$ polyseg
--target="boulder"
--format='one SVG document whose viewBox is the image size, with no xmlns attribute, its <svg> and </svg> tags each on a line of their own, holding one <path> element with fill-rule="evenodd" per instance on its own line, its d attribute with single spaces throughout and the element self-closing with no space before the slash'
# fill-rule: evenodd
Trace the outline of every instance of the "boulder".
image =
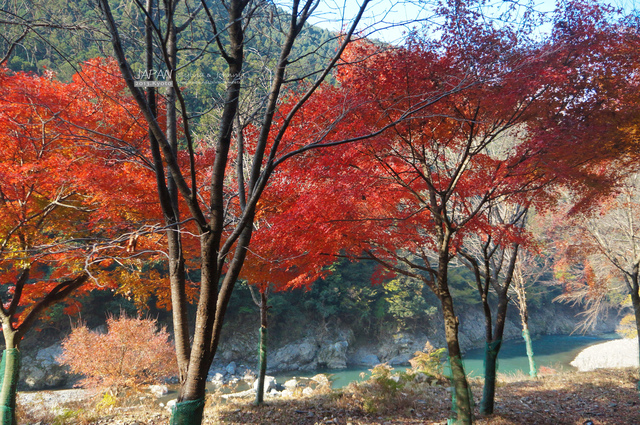
<svg viewBox="0 0 640 425">
<path fill-rule="evenodd" d="M 256 380 L 256 375 L 250 370 L 246 370 L 242 378 L 247 384 L 252 385 Z"/>
<path fill-rule="evenodd" d="M 409 365 L 409 360 L 414 357 L 412 354 L 408 353 L 404 353 L 396 356 L 392 358 L 388 361 L 388 364 L 392 366 L 407 365 Z"/>
<path fill-rule="evenodd" d="M 168 386 L 164 385 L 151 385 L 148 387 L 148 391 L 154 396 L 158 398 L 159 398 L 165 395 L 169 392 Z"/>
<path fill-rule="evenodd" d="M 288 344 L 274 352 L 268 359 L 268 366 L 270 371 L 301 370 L 311 370 L 317 368 L 317 362 L 315 358 L 318 351 L 318 347 L 314 340 L 310 338 L 305 339 Z"/>
<path fill-rule="evenodd" d="M 224 384 L 224 376 L 222 373 L 218 372 L 209 376 L 209 381 L 218 386 L 220 386 Z"/>
<path fill-rule="evenodd" d="M 234 375 L 236 372 L 237 366 L 235 362 L 233 361 L 227 365 L 225 369 L 227 374 L 232 375 Z"/>
<path fill-rule="evenodd" d="M 375 366 L 381 363 L 381 362 L 377 355 L 371 354 L 369 354 L 361 358 L 361 360 L 360 364 L 362 365 L 371 366 Z"/>
<path fill-rule="evenodd" d="M 381 362 L 377 355 L 371 353 L 363 349 L 360 349 L 352 356 L 348 359 L 348 363 L 359 366 L 368 366 L 372 367 L 377 365 L 381 363 Z"/>
<path fill-rule="evenodd" d="M 331 386 L 331 382 L 327 376 L 328 375 L 322 374 L 317 374 L 311 378 L 311 381 L 315 381 L 318 385 L 330 387 Z"/>
<path fill-rule="evenodd" d="M 284 387 L 289 390 L 291 390 L 296 388 L 299 386 L 299 382 L 295 378 L 289 380 L 284 383 Z"/>
<path fill-rule="evenodd" d="M 265 376 L 264 387 L 264 393 L 268 393 L 272 391 L 276 391 L 277 383 L 276 378 L 272 376 Z M 258 387 L 259 382 L 257 379 L 253 384 L 253 391 L 256 391 Z"/>
<path fill-rule="evenodd" d="M 317 361 L 319 365 L 322 365 L 330 369 L 343 369 L 347 367 L 347 350 L 349 345 L 347 341 L 340 341 L 335 343 L 324 345 L 319 351 L 317 357 Z"/>
<path fill-rule="evenodd" d="M 67 367 L 59 365 L 56 360 L 62 353 L 62 348 L 60 344 L 56 344 L 49 347 L 39 350 L 33 355 L 24 354 L 22 359 L 20 377 L 19 388 L 33 391 L 60 387 L 68 383 L 70 379 Z"/>
</svg>

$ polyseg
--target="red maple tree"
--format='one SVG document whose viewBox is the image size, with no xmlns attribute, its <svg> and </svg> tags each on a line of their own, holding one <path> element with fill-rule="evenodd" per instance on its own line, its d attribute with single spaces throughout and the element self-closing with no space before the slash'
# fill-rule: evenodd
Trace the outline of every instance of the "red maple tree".
<svg viewBox="0 0 640 425">
<path fill-rule="evenodd" d="M 0 154 L 0 272 L 2 278 L 2 304 L 0 312 L 7 364 L 2 382 L 13 385 L 12 391 L 3 392 L 8 398 L 0 402 L 11 405 L 19 369 L 8 366 L 17 355 L 20 342 L 36 321 L 52 304 L 67 301 L 67 314 L 75 313 L 80 305 L 69 297 L 72 293 L 81 294 L 96 287 L 87 283 L 99 282 L 98 287 L 117 289 L 117 284 L 103 271 L 110 258 L 132 256 L 137 230 L 155 220 L 144 170 L 120 149 L 135 150 L 145 139 L 144 129 L 137 124 L 136 108 L 122 96 L 122 81 L 113 72 L 113 61 L 97 59 L 86 63 L 70 83 L 57 82 L 49 72 L 44 76 L 0 70 L 0 140 L 3 148 Z M 138 243 L 138 249 L 145 245 L 143 236 Z"/>
</svg>

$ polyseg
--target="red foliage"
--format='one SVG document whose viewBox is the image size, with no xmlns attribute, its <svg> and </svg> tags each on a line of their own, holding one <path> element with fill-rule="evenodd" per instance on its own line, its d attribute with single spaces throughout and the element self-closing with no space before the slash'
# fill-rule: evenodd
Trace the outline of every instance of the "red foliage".
<svg viewBox="0 0 640 425">
<path fill-rule="evenodd" d="M 443 39 L 440 44 L 414 39 L 406 47 L 384 50 L 365 41 L 351 45 L 337 74 L 339 87 L 326 86 L 307 102 L 284 136 L 283 145 L 294 147 L 309 144 L 324 145 L 349 140 L 359 141 L 331 149 L 316 150 L 286 161 L 280 170 L 274 199 L 288 198 L 296 207 L 279 211 L 283 231 L 274 244 L 291 245 L 309 257 L 340 253 L 353 257 L 372 256 L 401 266 L 407 252 L 426 259 L 429 252 L 445 252 L 451 258 L 469 235 L 491 235 L 503 244 L 528 242 L 527 236 L 519 227 L 490 223 L 483 207 L 493 202 L 509 202 L 541 211 L 553 208 L 560 187 L 572 189 L 581 206 L 608 192 L 630 164 L 637 162 L 638 70 L 640 63 L 637 32 L 612 21 L 608 11 L 591 3 L 576 2 L 558 13 L 555 34 L 546 44 L 517 45 L 522 34 L 465 24 L 459 30 L 467 32 Z M 452 237 L 446 241 L 437 236 L 444 228 Z"/>
<path fill-rule="evenodd" d="M 64 279 L 90 272 L 98 281 L 101 287 L 117 288 L 118 283 L 101 274 L 107 258 L 133 256 L 125 244 L 139 228 L 156 223 L 159 216 L 152 188 L 153 176 L 144 166 L 146 159 L 139 152 L 146 142 L 147 132 L 138 122 L 139 116 L 138 108 L 124 93 L 124 85 L 118 75 L 114 60 L 96 59 L 87 62 L 70 83 L 57 82 L 49 75 L 44 77 L 26 73 L 14 73 L 0 68 L 0 143 L 4 147 L 0 153 L 0 273 L 11 297 L 4 300 L 3 321 L 9 321 L 15 330 L 38 303 L 56 302 L 51 291 Z M 154 243 L 147 238 L 139 238 L 137 250 L 144 250 Z M 19 284 L 18 277 L 25 269 L 30 272 L 27 281 Z M 77 310 L 77 304 L 71 303 L 69 313 Z M 94 285 L 84 285 L 83 290 L 90 290 Z M 11 303 L 14 293 L 20 298 Z"/>
</svg>

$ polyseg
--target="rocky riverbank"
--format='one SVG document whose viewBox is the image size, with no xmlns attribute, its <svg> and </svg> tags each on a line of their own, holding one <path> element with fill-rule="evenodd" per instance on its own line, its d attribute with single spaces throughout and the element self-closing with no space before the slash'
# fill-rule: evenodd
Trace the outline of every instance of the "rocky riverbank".
<svg viewBox="0 0 640 425">
<path fill-rule="evenodd" d="M 582 350 L 570 364 L 575 367 L 580 371 L 590 371 L 602 368 L 614 368 L 639 367 L 639 351 L 638 338 L 622 339 L 614 340 L 592 346 Z"/>
<path fill-rule="evenodd" d="M 269 342 L 268 373 L 273 374 L 290 371 L 312 371 L 320 369 L 343 369 L 349 367 L 372 367 L 383 362 L 393 366 L 407 365 L 417 351 L 423 351 L 426 343 L 436 348 L 446 346 L 441 319 L 436 315 L 432 320 L 421 325 L 420 330 L 388 330 L 373 336 L 360 333 L 358 329 L 352 329 L 343 323 L 333 322 L 321 326 L 316 322 L 305 323 L 305 333 L 278 340 L 273 339 Z M 209 373 L 209 380 L 218 385 L 250 380 L 257 367 L 257 333 L 249 326 L 231 326 L 218 352 Z M 67 373 L 66 369 L 56 364 L 56 357 L 62 353 L 58 343 L 47 347 L 28 347 L 23 350 L 23 356 L 20 385 L 21 390 L 39 390 L 55 388 L 70 388 L 77 378 Z M 563 306 L 552 305 L 547 309 L 533 315 L 530 325 L 533 335 L 568 334 L 574 330 L 578 320 L 573 311 Z M 461 347 L 466 350 L 484 345 L 484 319 L 480 311 L 468 310 L 461 315 L 459 336 Z M 505 328 L 505 339 L 521 338 L 520 325 L 516 311 L 512 311 Z M 605 322 L 601 322 L 595 333 L 606 333 L 614 331 L 617 323 L 614 317 Z"/>
<path fill-rule="evenodd" d="M 446 343 L 442 321 L 439 315 L 434 315 L 431 320 L 424 323 L 416 330 L 388 330 L 374 336 L 361 334 L 358 329 L 352 329 L 343 323 L 331 323 L 323 328 L 316 323 L 306 323 L 306 332 L 294 338 L 270 342 L 268 353 L 268 372 L 272 374 L 290 371 L 311 371 L 324 368 L 329 369 L 343 369 L 347 367 L 371 367 L 381 363 L 386 363 L 392 366 L 408 365 L 408 361 L 419 351 L 423 351 L 427 343 L 435 348 L 446 347 Z M 255 367 L 257 347 L 257 332 L 247 332 L 246 328 L 238 327 L 221 344 L 213 369 L 223 373 L 230 362 L 248 365 Z M 567 335 L 574 331 L 579 321 L 578 312 L 561 305 L 551 304 L 545 309 L 531 315 L 530 328 L 533 335 Z M 470 309 L 460 314 L 459 342 L 463 351 L 484 346 L 485 342 L 484 316 L 480 310 Z M 506 323 L 504 335 L 505 340 L 521 338 L 521 326 L 517 312 L 512 308 Z M 611 333 L 615 331 L 618 319 L 611 316 L 608 320 L 599 323 L 593 334 Z"/>
</svg>

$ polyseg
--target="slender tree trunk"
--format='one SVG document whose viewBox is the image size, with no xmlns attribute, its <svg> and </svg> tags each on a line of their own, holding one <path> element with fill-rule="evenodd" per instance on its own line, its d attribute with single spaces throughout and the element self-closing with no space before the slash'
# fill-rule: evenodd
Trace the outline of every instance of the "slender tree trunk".
<svg viewBox="0 0 640 425">
<path fill-rule="evenodd" d="M 636 329 L 638 333 L 639 352 L 640 354 L 640 292 L 639 294 L 640 286 L 638 280 L 637 266 L 636 271 L 633 275 L 632 278 L 631 298 L 634 311 L 636 325 Z M 637 389 L 640 395 L 640 380 L 637 385 Z"/>
<path fill-rule="evenodd" d="M 259 405 L 263 403 L 264 393 L 264 388 L 267 365 L 267 334 L 268 324 L 267 320 L 268 318 L 267 314 L 268 310 L 267 301 L 268 296 L 266 290 L 260 292 L 260 305 L 259 303 L 261 320 L 259 348 L 259 360 L 258 383 L 256 391 L 255 405 Z"/>
<path fill-rule="evenodd" d="M 189 346 L 189 340 L 188 321 L 186 316 L 187 306 L 185 287 L 186 283 L 186 278 L 179 223 L 178 197 L 174 179 L 169 175 L 165 174 L 159 146 L 153 132 L 149 128 L 149 137 L 155 168 L 157 188 L 167 230 L 167 238 L 172 309 L 174 336 L 179 379 L 182 383 L 186 376 L 190 351 Z M 145 23 L 146 57 L 147 75 L 153 75 L 154 59 L 154 49 L 152 33 L 153 24 L 150 18 L 154 18 L 156 14 L 156 7 L 153 0 L 147 0 L 145 5 L 148 14 Z M 175 111 L 175 96 L 172 89 L 167 102 L 167 128 L 168 137 L 175 151 L 177 147 Z M 146 95 L 153 116 L 157 116 L 155 87 L 148 87 Z M 175 31 L 172 31 L 167 48 L 175 66 L 176 45 L 175 40 Z"/>
<path fill-rule="evenodd" d="M 2 379 L 0 386 L 0 407 L 1 411 L 2 425 L 17 425 L 15 413 L 17 385 L 19 377 L 21 355 L 15 343 L 15 330 L 13 330 L 11 324 L 3 322 L 3 332 L 5 343 L 5 349 L 2 354 L 2 358 L 0 364 L 0 379 Z"/>
<path fill-rule="evenodd" d="M 446 289 L 440 298 L 442 304 L 445 328 L 445 333 L 448 349 L 452 374 L 453 388 L 453 412 L 454 416 L 450 423 L 457 425 L 469 425 L 473 423 L 472 400 L 472 396 L 465 373 L 462 358 L 458 337 L 458 332 L 459 322 L 454 312 L 452 297 Z"/>
<path fill-rule="evenodd" d="M 488 339 L 485 348 L 485 378 L 482 398 L 479 409 L 480 413 L 486 415 L 493 414 L 494 410 L 495 401 L 497 366 L 497 361 L 503 338 L 504 329 L 508 304 L 507 292 L 499 293 L 499 298 L 495 328 L 492 337 Z"/>
<path fill-rule="evenodd" d="M 532 341 L 529 330 L 528 325 L 528 319 L 524 319 L 522 322 L 523 331 L 522 332 L 523 338 L 525 341 L 526 350 L 529 363 L 529 369 L 530 367 L 529 375 L 533 378 L 537 378 L 537 367 L 535 363 Z"/>
<path fill-rule="evenodd" d="M 521 319 L 522 329 L 522 335 L 525 342 L 526 350 L 529 363 L 529 375 L 533 378 L 537 378 L 537 368 L 535 362 L 532 342 L 528 325 L 528 309 L 526 299 L 526 289 L 520 268 L 518 267 L 515 274 L 516 283 L 515 288 L 518 300 L 517 304 Z"/>
</svg>

